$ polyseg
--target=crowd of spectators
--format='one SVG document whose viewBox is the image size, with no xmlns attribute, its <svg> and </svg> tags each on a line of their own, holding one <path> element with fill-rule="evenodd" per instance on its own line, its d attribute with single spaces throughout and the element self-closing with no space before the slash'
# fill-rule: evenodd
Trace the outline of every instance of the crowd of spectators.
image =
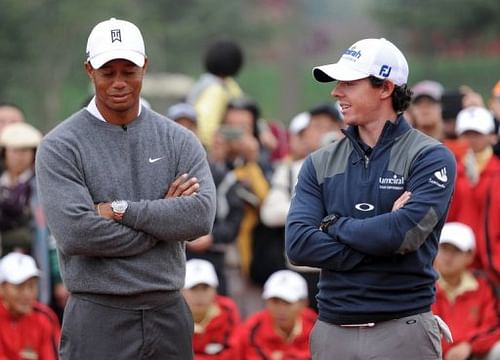
<svg viewBox="0 0 500 360">
<path fill-rule="evenodd" d="M 216 219 L 211 233 L 186 244 L 187 266 L 184 295 L 193 315 L 195 324 L 193 345 L 196 359 L 310 359 L 308 338 L 316 317 L 316 294 L 319 269 L 291 265 L 284 253 L 284 227 L 298 173 L 305 158 L 312 152 L 342 137 L 342 115 L 335 101 L 322 103 L 301 112 L 289 121 L 264 121 L 258 103 L 242 90 L 234 79 L 243 63 L 243 54 L 236 44 L 223 40 L 209 49 L 205 60 L 206 70 L 187 98 L 166 110 L 167 121 L 174 121 L 196 133 L 205 147 L 217 192 Z M 463 359 L 499 356 L 500 232 L 500 156 L 499 133 L 500 109 L 500 81 L 494 84 L 490 97 L 486 101 L 469 87 L 448 90 L 436 81 L 425 80 L 414 85 L 412 103 L 405 115 L 413 126 L 447 145 L 454 154 L 457 162 L 457 180 L 447 223 L 443 230 L 435 267 L 439 275 L 433 312 L 448 323 L 455 341 L 451 344 L 443 343 L 445 359 Z M 21 359 L 23 354 L 39 354 L 39 359 L 54 359 L 65 302 L 69 295 L 60 279 L 55 245 L 37 200 L 34 156 L 43 134 L 25 120 L 21 108 L 10 103 L 0 105 L 0 239 L 2 259 L 0 265 L 0 359 Z"/>
</svg>

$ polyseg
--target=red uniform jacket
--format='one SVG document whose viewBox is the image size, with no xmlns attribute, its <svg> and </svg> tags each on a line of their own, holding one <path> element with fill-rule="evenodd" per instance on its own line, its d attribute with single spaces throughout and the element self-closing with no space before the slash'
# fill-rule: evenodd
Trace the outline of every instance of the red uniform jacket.
<svg viewBox="0 0 500 360">
<path fill-rule="evenodd" d="M 456 297 L 454 302 L 450 302 L 447 297 L 444 291 L 437 282 L 436 302 L 432 306 L 433 313 L 441 317 L 448 325 L 452 333 L 454 343 L 450 344 L 443 340 L 443 356 L 455 344 L 462 342 L 469 342 L 472 347 L 472 351 L 473 355 L 478 356 L 486 354 L 491 348 L 495 342 L 500 340 L 500 330 L 498 327 L 498 320 L 496 316 L 496 300 L 490 285 L 483 277 L 476 277 L 477 285 L 476 289 L 466 291 Z"/>
<path fill-rule="evenodd" d="M 13 318 L 0 300 L 0 360 L 26 360 L 30 359 L 43 360 L 57 360 L 58 356 L 58 347 L 60 336 L 60 326 L 56 315 L 50 308 L 38 302 L 34 304 L 34 308 L 31 313 L 16 319 Z"/>
<path fill-rule="evenodd" d="M 467 176 L 465 168 L 463 164 L 457 161 L 457 173 L 454 192 L 447 216 L 447 222 L 460 222 L 472 227 L 477 219 L 477 209 L 472 206 L 473 198 L 472 186 Z"/>
<path fill-rule="evenodd" d="M 479 183 L 473 188 L 474 202 L 477 207 L 477 218 L 473 227 L 476 237 L 476 256 L 481 269 L 487 273 L 487 274 L 497 287 L 500 286 L 500 157 L 493 155 L 486 167 L 481 173 Z"/>
<path fill-rule="evenodd" d="M 281 360 L 304 360 L 311 359 L 309 347 L 309 337 L 317 316 L 315 312 L 308 308 L 305 308 L 300 316 L 302 329 L 301 333 L 295 336 L 291 341 L 287 341 L 275 331 L 270 313 L 266 310 L 258 312 L 249 317 L 239 330 L 239 335 L 240 359 L 245 360 L 268 360 L 275 359 L 276 353 L 281 353 Z"/>
<path fill-rule="evenodd" d="M 239 313 L 236 305 L 233 300 L 225 296 L 217 295 L 216 302 L 221 312 L 211 320 L 201 332 L 195 332 L 193 336 L 193 345 L 196 360 L 233 360 L 236 356 L 236 342 L 234 338 L 236 335 L 236 328 L 240 322 Z"/>
</svg>

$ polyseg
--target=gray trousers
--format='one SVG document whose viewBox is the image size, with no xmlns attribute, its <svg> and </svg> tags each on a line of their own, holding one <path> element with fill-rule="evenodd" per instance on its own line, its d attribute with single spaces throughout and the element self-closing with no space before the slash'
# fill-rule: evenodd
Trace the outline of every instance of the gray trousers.
<svg viewBox="0 0 500 360">
<path fill-rule="evenodd" d="M 192 341 L 193 327 L 193 322 L 191 313 L 181 294 L 177 292 L 164 303 L 151 309 L 138 310 L 117 308 L 100 304 L 75 296 L 71 296 L 65 309 L 63 322 L 59 356 L 61 360 L 102 360 L 117 359 L 121 360 L 156 359 L 188 360 L 193 359 Z"/>
<path fill-rule="evenodd" d="M 428 312 L 398 319 L 377 323 L 372 327 L 345 327 L 334 325 L 318 320 L 313 328 L 310 338 L 310 345 L 313 360 L 399 360 L 403 359 L 414 360 L 441 360 L 442 356 L 440 332 L 439 326 L 432 313 Z"/>
</svg>

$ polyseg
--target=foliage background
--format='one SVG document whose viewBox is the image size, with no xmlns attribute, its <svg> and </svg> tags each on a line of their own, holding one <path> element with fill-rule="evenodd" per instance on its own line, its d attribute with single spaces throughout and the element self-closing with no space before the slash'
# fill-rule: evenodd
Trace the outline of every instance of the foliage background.
<svg viewBox="0 0 500 360">
<path fill-rule="evenodd" d="M 200 60 L 208 43 L 219 36 L 231 37 L 241 42 L 245 50 L 246 63 L 238 79 L 245 92 L 260 102 L 265 118 L 287 122 L 295 114 L 321 101 L 329 99 L 330 86 L 311 81 L 311 66 L 336 61 L 343 49 L 359 39 L 367 37 L 386 37 L 398 45 L 406 55 L 410 65 L 410 84 L 423 79 L 435 79 L 451 90 L 465 83 L 478 91 L 487 99 L 494 83 L 500 79 L 500 1 L 496 0 L 377 0 L 214 0 L 109 0 L 105 1 L 91 0 L 2 0 L 0 15 L 0 102 L 14 102 L 25 110 L 28 121 L 46 131 L 80 107 L 91 92 L 83 67 L 86 39 L 94 24 L 110 17 L 123 18 L 135 23 L 142 29 L 150 62 L 149 74 L 164 72 L 186 74 L 196 79 L 202 71 Z M 154 110 L 164 112 L 165 108 L 160 106 Z"/>
</svg>

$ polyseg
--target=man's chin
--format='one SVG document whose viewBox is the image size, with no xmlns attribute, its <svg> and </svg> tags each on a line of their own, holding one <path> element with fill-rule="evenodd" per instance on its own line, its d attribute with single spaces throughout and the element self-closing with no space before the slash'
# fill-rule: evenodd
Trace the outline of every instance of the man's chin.
<svg viewBox="0 0 500 360">
<path fill-rule="evenodd" d="M 112 111 L 119 112 L 125 112 L 131 110 L 134 106 L 135 105 L 129 102 L 113 102 L 108 105 L 108 106 Z"/>
</svg>

